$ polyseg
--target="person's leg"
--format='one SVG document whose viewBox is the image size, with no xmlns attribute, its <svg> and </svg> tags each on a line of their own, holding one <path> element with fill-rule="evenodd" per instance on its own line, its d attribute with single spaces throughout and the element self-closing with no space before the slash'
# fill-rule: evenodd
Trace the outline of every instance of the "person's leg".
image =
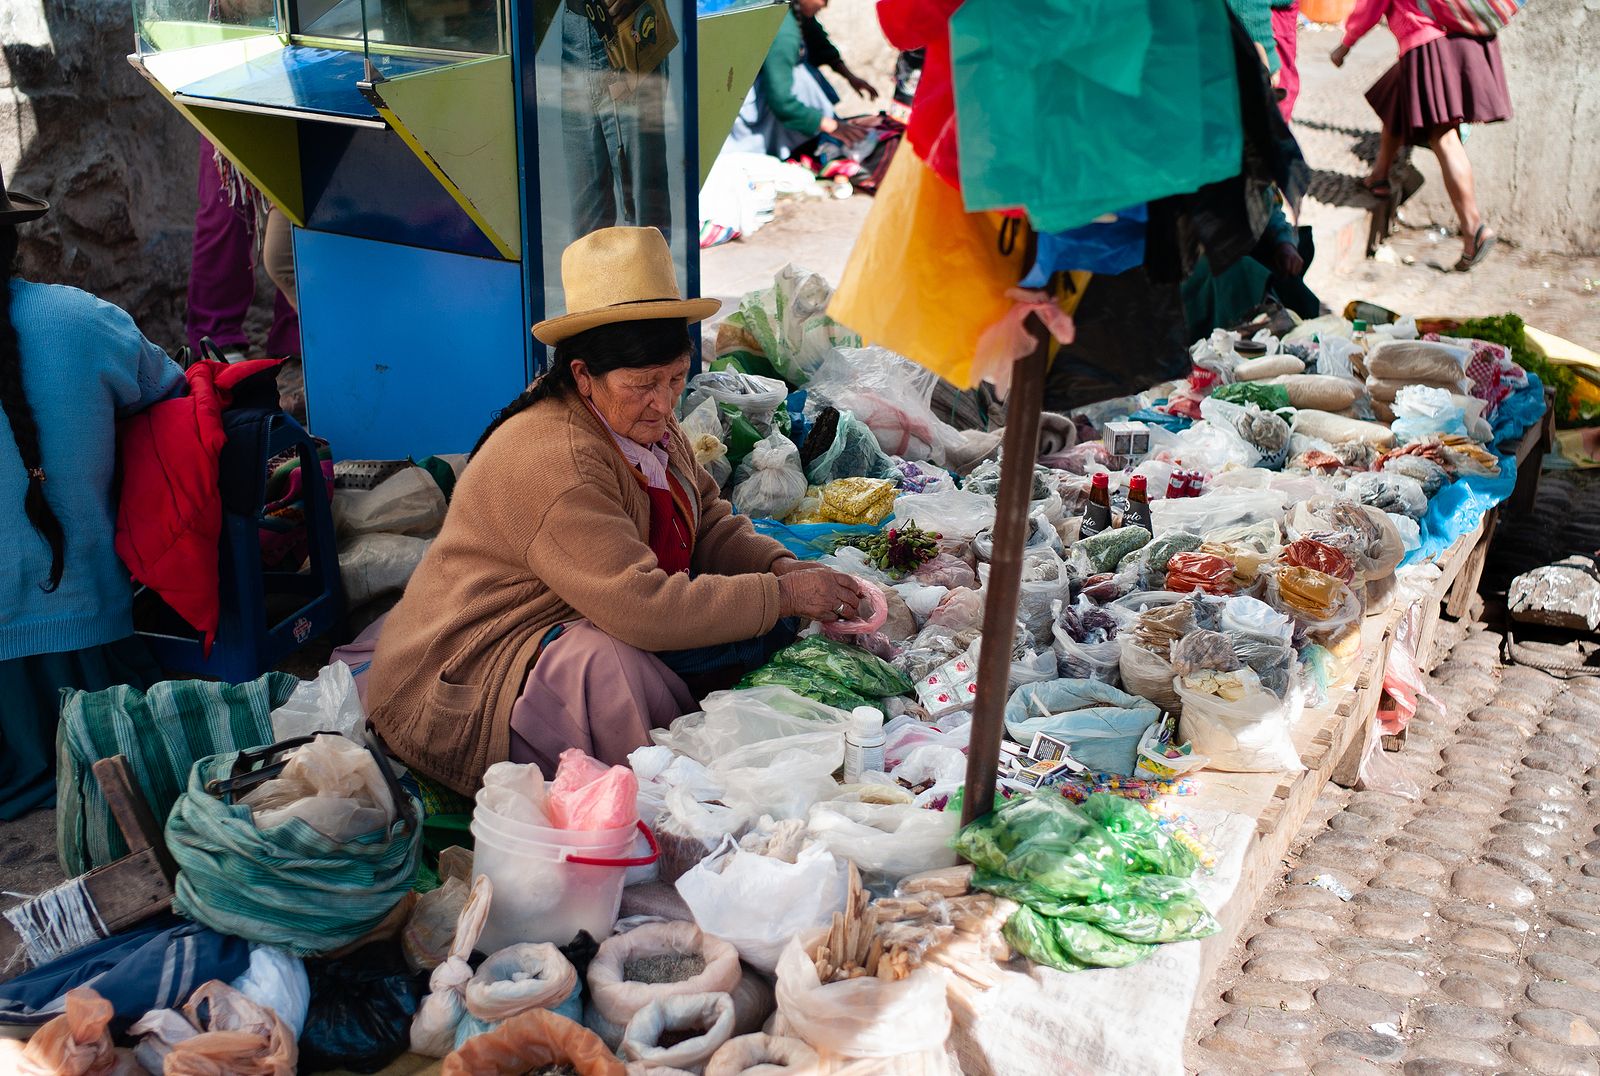
<svg viewBox="0 0 1600 1076">
<path fill-rule="evenodd" d="M 603 46 L 589 21 L 583 15 L 562 9 L 561 118 L 562 142 L 571 201 L 572 234 L 560 241 L 560 246 L 602 227 L 617 225 L 616 179 L 605 127 L 615 123 L 614 109 L 605 86 L 609 65 Z"/>
<path fill-rule="evenodd" d="M 1278 104 L 1285 122 L 1290 122 L 1300 86 L 1297 63 L 1297 32 L 1299 13 L 1299 0 L 1295 1 L 1289 8 L 1272 10 L 1272 27 L 1280 64 L 1278 85 L 1285 95 Z"/>
<path fill-rule="evenodd" d="M 1478 252 L 1479 230 L 1483 223 L 1476 200 L 1471 166 L 1456 125 L 1436 129 L 1430 136 L 1430 145 L 1438 158 L 1445 187 L 1457 214 L 1461 234 L 1463 238 L 1463 257 L 1469 258 Z M 1483 238 L 1488 239 L 1487 231 Z"/>
<path fill-rule="evenodd" d="M 290 306 L 298 313 L 297 284 L 293 251 L 292 225 L 287 216 L 275 205 L 269 209 L 264 230 L 261 260 L 269 278 Z"/>
<path fill-rule="evenodd" d="M 199 148 L 198 177 L 198 202 L 194 231 L 186 326 L 190 346 L 198 357 L 201 339 L 208 336 L 224 349 L 247 347 L 248 340 L 243 325 L 255 293 L 250 206 L 230 204 L 229 194 L 219 174 L 211 142 L 201 138 Z"/>
<path fill-rule="evenodd" d="M 1366 183 L 1369 187 L 1388 182 L 1389 174 L 1394 166 L 1402 145 L 1401 135 L 1385 121 L 1381 132 L 1379 149 Z"/>
<path fill-rule="evenodd" d="M 671 721 L 694 708 L 694 700 L 679 677 L 652 655 L 612 638 L 585 620 L 571 625 L 539 655 L 512 710 L 510 759 L 514 762 L 538 764 L 547 778 L 553 777 L 562 751 L 576 747 L 607 764 L 625 764 L 628 753 L 650 743 L 650 729 L 666 727 Z"/>
</svg>

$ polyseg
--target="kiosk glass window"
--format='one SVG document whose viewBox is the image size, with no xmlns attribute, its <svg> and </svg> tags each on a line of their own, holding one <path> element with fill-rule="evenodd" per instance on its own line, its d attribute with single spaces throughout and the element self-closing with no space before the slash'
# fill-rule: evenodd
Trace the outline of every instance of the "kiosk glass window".
<svg viewBox="0 0 1600 1076">
<path fill-rule="evenodd" d="M 539 196 L 545 318 L 565 313 L 560 267 L 562 251 L 570 242 L 599 228 L 611 226 L 654 226 L 663 232 L 673 253 L 680 291 L 687 291 L 688 243 L 697 242 L 697 222 L 684 219 L 689 161 L 683 105 L 688 73 L 680 24 L 687 6 L 680 0 L 554 0 L 556 9 L 536 53 Z"/>
<path fill-rule="evenodd" d="M 254 37 L 277 35 L 279 28 L 278 12 L 274 0 L 132 0 L 137 53 L 143 54 L 201 46 Z"/>
<path fill-rule="evenodd" d="M 475 54 L 500 54 L 505 52 L 506 11 L 501 0 L 290 0 L 295 11 L 294 34 L 317 38 L 345 38 L 363 41 L 370 47 L 431 50 Z"/>
</svg>

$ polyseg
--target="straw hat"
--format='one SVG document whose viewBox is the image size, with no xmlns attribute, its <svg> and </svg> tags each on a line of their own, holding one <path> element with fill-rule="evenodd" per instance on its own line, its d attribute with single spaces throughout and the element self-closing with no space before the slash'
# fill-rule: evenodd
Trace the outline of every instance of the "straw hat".
<svg viewBox="0 0 1600 1076">
<path fill-rule="evenodd" d="M 49 210 L 48 202 L 6 190 L 3 169 L 0 169 L 0 224 L 18 224 L 38 218 Z"/>
<path fill-rule="evenodd" d="M 562 281 L 568 314 L 536 323 L 532 333 L 541 342 L 552 345 L 578 333 L 605 324 L 659 318 L 683 318 L 692 323 L 701 321 L 720 310 L 719 300 L 681 298 L 671 252 L 661 232 L 653 227 L 608 227 L 593 232 L 571 243 L 562 254 Z"/>
</svg>

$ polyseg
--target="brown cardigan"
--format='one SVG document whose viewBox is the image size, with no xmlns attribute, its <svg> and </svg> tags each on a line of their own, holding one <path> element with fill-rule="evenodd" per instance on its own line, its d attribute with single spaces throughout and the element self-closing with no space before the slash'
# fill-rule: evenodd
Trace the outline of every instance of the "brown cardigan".
<svg viewBox="0 0 1600 1076">
<path fill-rule="evenodd" d="M 580 399 L 547 399 L 509 419 L 472 460 L 458 483 L 443 528 L 385 623 L 369 676 L 367 700 L 372 723 L 392 751 L 410 766 L 464 794 L 473 794 L 489 764 L 509 756 L 509 716 L 544 634 L 557 624 L 585 618 L 618 640 L 647 651 L 682 649 L 751 639 L 772 630 L 779 618 L 779 588 L 770 567 L 787 553 L 780 544 L 756 533 L 746 517 L 734 515 L 675 423 L 670 427 L 669 465 L 690 497 L 697 535 L 690 576 L 662 572 L 648 544 L 650 500 L 614 441 Z"/>
</svg>

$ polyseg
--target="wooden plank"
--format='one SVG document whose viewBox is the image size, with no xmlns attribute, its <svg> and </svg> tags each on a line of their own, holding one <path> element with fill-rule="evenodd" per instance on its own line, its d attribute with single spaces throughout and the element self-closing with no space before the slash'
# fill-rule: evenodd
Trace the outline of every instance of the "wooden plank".
<svg viewBox="0 0 1600 1076">
<path fill-rule="evenodd" d="M 98 914 L 111 934 L 170 909 L 173 891 L 159 857 L 153 848 L 147 848 L 102 867 L 97 868 L 83 877 L 83 884 Z"/>
<path fill-rule="evenodd" d="M 92 765 L 92 772 L 100 788 L 103 798 L 131 853 L 151 851 L 169 884 L 175 880 L 178 869 L 165 844 L 163 831 L 142 795 L 135 790 L 128 761 L 122 754 L 99 760 Z"/>
</svg>

